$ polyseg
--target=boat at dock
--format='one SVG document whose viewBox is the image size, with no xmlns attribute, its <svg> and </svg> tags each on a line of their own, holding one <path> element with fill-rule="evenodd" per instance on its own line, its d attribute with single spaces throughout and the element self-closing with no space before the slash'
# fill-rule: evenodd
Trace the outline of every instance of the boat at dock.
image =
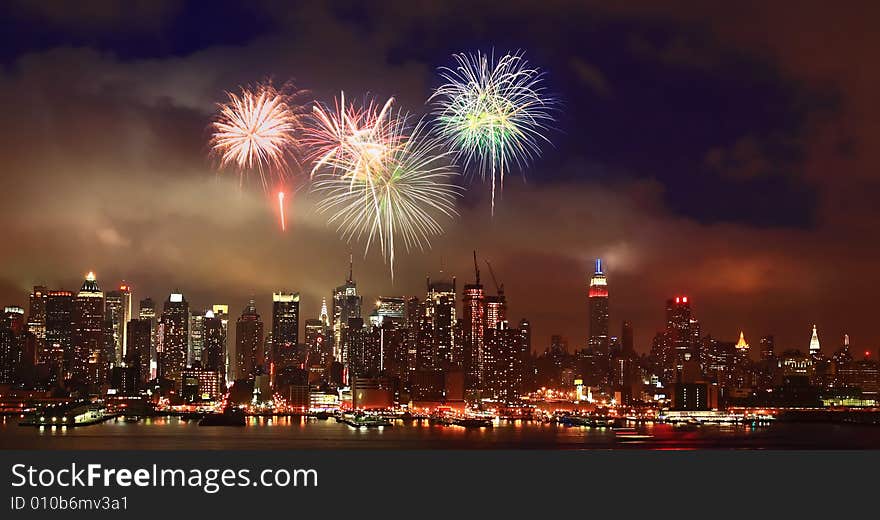
<svg viewBox="0 0 880 520">
<path fill-rule="evenodd" d="M 557 423 L 567 426 L 589 426 L 592 424 L 588 418 L 579 416 L 571 415 L 561 415 L 556 418 Z"/>
<path fill-rule="evenodd" d="M 452 421 L 452 425 L 453 424 L 467 428 L 489 428 L 493 427 L 493 422 L 491 418 L 479 417 L 465 417 L 463 418 L 457 418 Z"/>
<path fill-rule="evenodd" d="M 348 425 L 355 428 L 371 428 L 392 426 L 392 422 L 386 418 L 377 416 L 372 416 L 364 414 L 343 414 L 337 417 L 337 421 Z"/>
<path fill-rule="evenodd" d="M 51 428 L 88 426 L 119 417 L 118 413 L 109 413 L 103 405 L 95 403 L 81 402 L 75 403 L 57 404 L 39 408 L 32 414 L 19 423 L 20 426 L 43 427 Z"/>
</svg>

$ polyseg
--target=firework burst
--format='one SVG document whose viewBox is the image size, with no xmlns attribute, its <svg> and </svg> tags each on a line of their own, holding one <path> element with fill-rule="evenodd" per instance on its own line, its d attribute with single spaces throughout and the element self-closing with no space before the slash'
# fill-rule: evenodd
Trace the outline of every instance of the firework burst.
<svg viewBox="0 0 880 520">
<path fill-rule="evenodd" d="M 360 107 L 352 103 L 346 105 L 344 91 L 336 101 L 333 109 L 317 105 L 313 109 L 313 124 L 308 126 L 303 139 L 304 146 L 312 151 L 311 155 L 314 165 L 311 172 L 313 177 L 321 168 L 328 168 L 350 180 L 368 180 L 380 172 L 384 163 L 392 149 L 399 145 L 403 136 L 398 132 L 391 108 L 395 99 L 389 98 L 381 107 L 372 100 Z"/>
<path fill-rule="evenodd" d="M 326 214 L 346 241 L 365 241 L 365 255 L 377 241 L 393 277 L 397 242 L 402 242 L 406 250 L 429 247 L 431 237 L 441 234 L 443 230 L 438 218 L 456 216 L 455 201 L 460 190 L 452 181 L 457 174 L 450 160 L 450 152 L 442 151 L 440 139 L 429 137 L 420 121 L 409 131 L 408 114 L 390 111 L 390 101 L 381 106 L 371 103 L 362 109 L 345 105 L 341 98 L 334 112 L 316 110 L 315 126 L 307 139 L 317 149 L 313 188 L 320 198 L 317 203 L 317 211 Z"/>
<path fill-rule="evenodd" d="M 268 190 L 271 178 L 283 182 L 289 173 L 289 161 L 293 160 L 293 153 L 297 145 L 295 133 L 299 125 L 301 110 L 294 100 L 296 93 L 291 89 L 277 89 L 267 82 L 253 87 L 242 87 L 241 93 L 227 92 L 227 102 L 218 105 L 219 113 L 211 124 L 212 135 L 209 144 L 213 153 L 219 158 L 219 168 L 233 167 L 238 170 L 242 181 L 249 172 L 258 172 L 263 188 Z"/>
<path fill-rule="evenodd" d="M 474 54 L 454 54 L 457 65 L 453 68 L 443 67 L 438 70 L 444 83 L 428 99 L 433 106 L 437 132 L 451 149 L 466 171 L 476 170 L 482 179 L 491 181 L 491 210 L 494 215 L 496 183 L 499 191 L 503 189 L 504 175 L 512 163 L 521 169 L 541 153 L 540 143 L 548 140 L 545 135 L 553 121 L 552 113 L 553 101 L 545 96 L 542 84 L 542 74 L 537 68 L 530 68 L 521 53 L 507 54 L 498 60 L 491 56 L 478 52 Z"/>
</svg>

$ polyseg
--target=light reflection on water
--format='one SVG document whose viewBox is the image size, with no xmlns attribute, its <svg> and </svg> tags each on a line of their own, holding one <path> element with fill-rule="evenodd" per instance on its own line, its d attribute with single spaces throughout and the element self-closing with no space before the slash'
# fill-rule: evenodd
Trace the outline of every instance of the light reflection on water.
<svg viewBox="0 0 880 520">
<path fill-rule="evenodd" d="M 616 432 L 610 428 L 571 427 L 544 423 L 516 421 L 496 421 L 494 428 L 472 428 L 432 425 L 427 421 L 395 422 L 392 427 L 372 428 L 354 428 L 336 421 L 302 417 L 248 417 L 246 427 L 200 427 L 196 421 L 170 417 L 143 418 L 139 423 L 128 423 L 121 419 L 85 427 L 71 428 L 47 428 L 19 427 L 17 417 L 3 417 L 0 421 L 0 447 L 7 449 L 350 449 L 651 449 L 697 449 L 701 448 L 742 449 L 825 449 L 880 448 L 880 429 L 867 426 L 824 424 L 777 424 L 767 427 L 721 425 L 692 428 L 679 428 L 664 424 L 634 424 L 635 432 Z"/>
</svg>

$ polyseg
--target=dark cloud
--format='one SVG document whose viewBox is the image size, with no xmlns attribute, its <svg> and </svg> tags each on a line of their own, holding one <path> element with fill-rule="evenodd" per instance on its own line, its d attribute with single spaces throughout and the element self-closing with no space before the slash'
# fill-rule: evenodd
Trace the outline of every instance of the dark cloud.
<svg viewBox="0 0 880 520">
<path fill-rule="evenodd" d="M 441 266 L 464 282 L 472 277 L 471 249 L 490 261 L 509 295 L 512 317 L 533 320 L 537 348 L 558 331 L 577 344 L 586 334 L 585 290 L 592 257 L 605 257 L 612 290 L 612 320 L 633 319 L 640 350 L 661 325 L 663 300 L 673 293 L 690 293 L 706 331 L 730 339 L 743 327 L 748 338 L 774 332 L 783 346 L 806 347 L 813 321 L 830 343 L 846 330 L 859 345 L 876 346 L 880 338 L 871 328 L 879 247 L 873 237 L 879 219 L 877 70 L 865 65 L 878 43 L 867 13 L 806 3 L 794 13 L 789 7 L 758 4 L 733 7 L 629 2 L 619 5 L 554 2 L 514 2 L 501 10 L 488 3 L 287 3 L 127 3 L 124 10 L 116 3 L 14 3 L 2 23 L 0 98 L 3 188 L 0 192 L 0 215 L 5 223 L 0 298 L 21 305 L 32 283 L 75 288 L 82 273 L 94 268 L 106 286 L 124 278 L 134 285 L 137 297 L 164 298 L 173 287 L 182 290 L 197 307 L 227 301 L 237 312 L 252 294 L 267 314 L 270 291 L 285 288 L 302 291 L 305 315 L 316 315 L 321 300 L 346 274 L 348 250 L 355 250 L 355 274 L 368 300 L 381 294 L 423 294 L 426 275 L 437 276 Z M 393 285 L 378 254 L 339 241 L 303 191 L 293 197 L 289 231 L 280 234 L 269 202 L 254 183 L 240 191 L 235 177 L 214 172 L 206 155 L 206 124 L 224 91 L 267 78 L 292 80 L 321 100 L 337 94 L 395 96 L 401 106 L 421 114 L 438 66 L 448 64 L 451 51 L 523 48 L 531 62 L 542 67 L 561 107 L 553 146 L 522 176 L 510 175 L 495 217 L 489 218 L 488 191 L 478 182 L 470 184 L 459 217 L 429 251 L 414 251 L 401 259 Z"/>
</svg>

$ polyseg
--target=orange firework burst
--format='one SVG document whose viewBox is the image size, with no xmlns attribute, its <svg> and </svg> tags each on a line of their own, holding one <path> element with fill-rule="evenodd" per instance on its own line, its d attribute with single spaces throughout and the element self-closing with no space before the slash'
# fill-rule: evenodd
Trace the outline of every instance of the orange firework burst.
<svg viewBox="0 0 880 520">
<path fill-rule="evenodd" d="M 282 181 L 286 178 L 296 145 L 295 132 L 299 125 L 301 109 L 294 101 L 295 91 L 291 89 L 277 89 L 267 82 L 253 87 L 242 87 L 240 94 L 227 91 L 228 101 L 219 105 L 219 113 L 211 125 L 213 133 L 209 143 L 213 153 L 219 157 L 219 166 L 223 168 L 231 166 L 237 169 L 242 178 L 249 172 L 257 171 L 265 190 L 269 185 L 267 178 L 273 176 Z"/>
</svg>

